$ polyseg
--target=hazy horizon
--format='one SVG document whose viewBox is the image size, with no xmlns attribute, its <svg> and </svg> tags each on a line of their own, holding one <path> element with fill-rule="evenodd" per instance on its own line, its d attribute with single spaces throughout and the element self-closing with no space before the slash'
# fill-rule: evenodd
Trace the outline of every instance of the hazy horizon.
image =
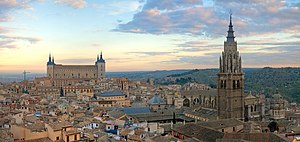
<svg viewBox="0 0 300 142">
<path fill-rule="evenodd" d="M 160 71 L 164 71 L 181 70 L 187 70 L 204 69 L 220 69 L 218 68 L 188 68 L 190 69 L 186 68 L 188 69 L 174 69 L 164 70 L 166 69 L 158 70 L 160 69 L 156 70 L 135 70 L 127 71 L 129 70 L 125 71 L 106 71 L 106 73 L 121 73 L 125 72 L 123 73 L 130 72 L 147 72 Z M 243 67 L 243 69 L 254 69 L 271 68 L 300 68 L 300 67 L 292 67 L 288 66 L 284 67 L 274 67 L 266 66 L 264 67 Z M 24 70 L 20 71 L 12 71 L 8 72 L 0 71 L 0 75 L 7 74 L 18 74 L 23 75 Z M 45 72 L 30 72 L 30 69 L 29 71 L 30 73 L 28 74 L 45 74 L 46 76 L 46 69 Z M 26 72 L 28 71 L 27 69 Z"/>
</svg>

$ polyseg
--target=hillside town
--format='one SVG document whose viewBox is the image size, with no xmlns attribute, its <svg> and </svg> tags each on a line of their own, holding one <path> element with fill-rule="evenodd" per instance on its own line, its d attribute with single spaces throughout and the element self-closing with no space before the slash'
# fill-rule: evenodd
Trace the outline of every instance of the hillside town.
<svg viewBox="0 0 300 142">
<path fill-rule="evenodd" d="M 209 142 L 213 141 L 222 142 L 241 142 L 245 141 L 266 142 L 300 141 L 300 106 L 295 103 L 291 103 L 285 100 L 278 89 L 269 97 L 262 93 L 254 94 L 249 91 L 245 93 L 244 86 L 244 74 L 242 70 L 242 60 L 237 49 L 237 43 L 234 38 L 232 21 L 230 17 L 227 39 L 224 43 L 224 50 L 221 55 L 218 77 L 218 86 L 213 88 L 206 84 L 190 82 L 183 85 L 158 85 L 151 78 L 146 81 L 140 80 L 130 80 L 126 78 L 109 78 L 105 77 L 106 62 L 102 54 L 97 55 L 95 65 L 64 65 L 56 63 L 53 56 L 49 55 L 47 66 L 47 76 L 7 84 L 0 84 L 0 142 L 6 142 L 10 141 L 43 142 L 63 141 L 68 142 L 79 141 L 112 142 L 117 141 L 176 142 Z"/>
</svg>

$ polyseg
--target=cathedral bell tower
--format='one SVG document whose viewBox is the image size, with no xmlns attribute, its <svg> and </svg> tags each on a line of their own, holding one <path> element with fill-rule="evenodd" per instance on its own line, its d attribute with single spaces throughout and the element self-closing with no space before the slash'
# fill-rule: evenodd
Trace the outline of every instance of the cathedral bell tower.
<svg viewBox="0 0 300 142">
<path fill-rule="evenodd" d="M 241 58 L 237 49 L 237 43 L 234 39 L 234 34 L 231 15 L 230 13 L 230 19 L 229 28 L 227 36 L 227 40 L 224 43 L 224 50 L 221 55 L 219 60 L 219 64 L 218 83 L 218 93 L 217 97 L 218 101 L 218 118 L 221 119 L 236 118 L 242 120 L 244 119 L 244 74 L 241 69 L 242 67 L 242 63 Z"/>
</svg>

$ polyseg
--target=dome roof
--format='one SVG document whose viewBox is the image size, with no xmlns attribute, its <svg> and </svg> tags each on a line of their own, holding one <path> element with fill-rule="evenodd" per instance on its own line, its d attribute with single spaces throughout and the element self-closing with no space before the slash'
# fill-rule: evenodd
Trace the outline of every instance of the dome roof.
<svg viewBox="0 0 300 142">
<path fill-rule="evenodd" d="M 284 98 L 280 95 L 280 94 L 277 88 L 276 91 L 274 95 L 271 97 L 275 100 L 279 100 Z"/>
<path fill-rule="evenodd" d="M 150 104 L 165 104 L 165 101 L 157 94 L 156 94 L 147 102 Z"/>
</svg>

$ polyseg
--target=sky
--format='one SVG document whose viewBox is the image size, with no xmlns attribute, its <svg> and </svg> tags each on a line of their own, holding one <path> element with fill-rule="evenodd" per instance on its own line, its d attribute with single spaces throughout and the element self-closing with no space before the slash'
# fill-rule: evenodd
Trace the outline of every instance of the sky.
<svg viewBox="0 0 300 142">
<path fill-rule="evenodd" d="M 163 70 L 180 69 L 218 68 L 218 59 L 222 51 L 228 28 L 230 11 L 231 11 L 236 39 L 243 63 L 243 67 L 300 67 L 300 1 L 294 0 L 213 0 L 0 0 L 0 72 L 19 72 L 25 71 L 45 73 L 49 53 L 53 55 L 57 64 L 94 64 L 97 56 L 102 51 L 107 66 L 106 70 L 111 72 L 126 71 Z"/>
</svg>

